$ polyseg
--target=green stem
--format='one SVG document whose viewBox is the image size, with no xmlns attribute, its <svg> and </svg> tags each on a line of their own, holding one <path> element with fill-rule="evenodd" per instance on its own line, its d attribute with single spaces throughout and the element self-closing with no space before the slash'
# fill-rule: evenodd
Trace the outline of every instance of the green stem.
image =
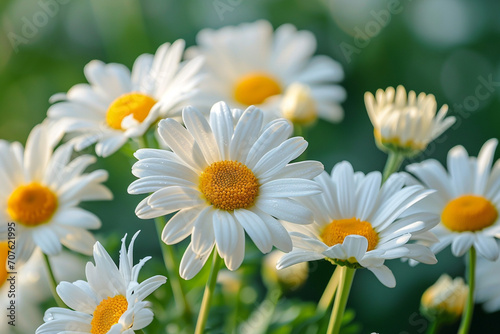
<svg viewBox="0 0 500 334">
<path fill-rule="evenodd" d="M 202 302 L 200 311 L 196 325 L 195 334 L 202 334 L 204 331 L 210 307 L 211 301 L 214 291 L 216 285 L 217 277 L 219 271 L 221 267 L 222 259 L 218 254 L 216 249 L 214 249 L 213 261 L 210 273 L 209 278 L 206 284 Z"/>
<path fill-rule="evenodd" d="M 474 307 L 474 301 L 475 279 L 476 253 L 475 248 L 471 246 L 469 253 L 469 266 L 468 281 L 469 289 L 466 307 L 465 311 L 463 315 L 458 334 L 468 334 L 472 319 Z"/>
<path fill-rule="evenodd" d="M 176 265 L 176 258 L 173 247 L 164 243 L 161 239 L 162 231 L 166 223 L 164 215 L 159 217 L 155 218 L 155 223 L 157 234 L 161 249 L 164 262 L 172 289 L 175 302 L 176 306 L 181 308 L 185 319 L 187 324 L 190 324 L 192 319 L 192 312 L 181 283 L 178 273 L 178 269 Z"/>
<path fill-rule="evenodd" d="M 48 278 L 50 289 L 55 300 L 58 306 L 62 308 L 66 308 L 65 304 L 59 296 L 56 290 L 57 282 L 54 275 L 50 262 L 49 258 L 44 252 L 43 254 L 44 260 L 46 265 L 47 271 L 49 277 Z"/>
<path fill-rule="evenodd" d="M 318 304 L 316 311 L 317 314 L 323 314 L 328 309 L 331 304 L 336 291 L 338 287 L 340 276 L 340 270 L 338 266 L 337 266 L 334 271 L 329 282 L 328 283 Z"/>
<path fill-rule="evenodd" d="M 344 313 L 349 295 L 351 287 L 355 272 L 355 269 L 349 268 L 345 266 L 341 266 L 338 270 L 340 270 L 340 282 L 338 288 L 328 327 L 327 334 L 339 334 L 341 325 Z"/>
<path fill-rule="evenodd" d="M 133 331 L 137 334 L 145 334 L 145 332 L 141 329 Z"/>
<path fill-rule="evenodd" d="M 433 321 L 432 321 L 430 326 L 426 334 L 436 334 L 440 331 L 439 330 L 441 323 L 436 319 Z"/>
<path fill-rule="evenodd" d="M 388 155 L 388 158 L 385 167 L 384 166 L 383 177 L 382 182 L 384 182 L 388 179 L 391 174 L 398 171 L 401 165 L 404 160 L 404 156 L 400 153 L 394 152 L 395 151 L 390 151 Z"/>
</svg>

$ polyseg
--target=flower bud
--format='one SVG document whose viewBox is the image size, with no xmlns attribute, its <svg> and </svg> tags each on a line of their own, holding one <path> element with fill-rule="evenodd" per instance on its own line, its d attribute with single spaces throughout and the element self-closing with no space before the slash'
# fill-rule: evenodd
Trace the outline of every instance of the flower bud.
<svg viewBox="0 0 500 334">
<path fill-rule="evenodd" d="M 295 124 L 302 125 L 308 125 L 313 123 L 317 118 L 317 111 L 315 102 L 311 95 L 311 91 L 309 87 L 298 83 L 292 83 L 287 89 L 281 102 L 281 108 L 282 116 Z"/>
<path fill-rule="evenodd" d="M 274 251 L 266 255 L 264 258 L 262 273 L 264 281 L 267 285 L 273 286 L 277 284 L 287 290 L 295 290 L 304 284 L 308 276 L 308 266 L 307 262 L 302 262 L 280 270 L 276 270 L 276 263 L 285 253 L 275 249 Z"/>
<path fill-rule="evenodd" d="M 453 322 L 461 316 L 466 303 L 468 292 L 468 287 L 464 282 L 462 278 L 458 277 L 452 280 L 450 276 L 443 274 L 438 280 L 438 281 L 427 289 L 422 296 L 421 301 L 421 307 L 422 313 L 431 319 L 439 318 L 440 320 L 448 322 Z"/>
</svg>

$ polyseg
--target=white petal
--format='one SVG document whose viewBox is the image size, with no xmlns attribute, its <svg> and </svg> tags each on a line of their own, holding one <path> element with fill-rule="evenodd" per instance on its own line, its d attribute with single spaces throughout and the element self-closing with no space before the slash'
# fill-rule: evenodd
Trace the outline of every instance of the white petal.
<svg viewBox="0 0 500 334">
<path fill-rule="evenodd" d="M 388 267 L 384 266 L 379 266 L 381 267 L 368 267 L 367 269 L 374 273 L 381 283 L 390 288 L 395 288 L 396 284 L 395 278 L 392 272 Z"/>
</svg>

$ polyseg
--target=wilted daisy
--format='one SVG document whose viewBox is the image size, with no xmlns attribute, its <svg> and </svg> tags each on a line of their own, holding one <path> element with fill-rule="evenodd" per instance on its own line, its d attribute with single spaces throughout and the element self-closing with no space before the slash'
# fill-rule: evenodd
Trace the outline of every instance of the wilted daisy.
<svg viewBox="0 0 500 334">
<path fill-rule="evenodd" d="M 141 260 L 134 266 L 133 261 L 133 248 L 134 242 L 139 232 L 133 236 L 127 252 L 125 244 L 126 236 L 122 239 L 119 262 L 119 269 L 115 264 L 107 252 L 99 242 L 94 245 L 94 257 L 95 265 L 90 262 L 86 264 L 86 273 L 87 281 L 80 280 L 73 283 L 61 282 L 57 287 L 57 293 L 61 298 L 72 310 L 57 307 L 48 309 L 45 314 L 44 319 L 45 323 L 37 329 L 36 334 L 54 334 L 63 332 L 74 333 L 90 333 L 94 334 L 121 333 L 131 334 L 149 325 L 154 318 L 150 303 L 143 300 L 166 282 L 166 277 L 159 275 L 151 277 L 138 284 L 138 276 L 142 266 L 152 257 L 147 257 Z"/>
<path fill-rule="evenodd" d="M 253 104 L 263 110 L 267 119 L 281 117 L 281 101 L 284 93 L 292 83 L 300 83 L 309 87 L 315 108 L 314 113 L 331 122 L 340 122 L 343 117 L 343 111 L 339 104 L 344 101 L 346 95 L 344 89 L 336 83 L 343 79 L 343 71 L 339 63 L 326 56 L 313 56 L 316 49 L 316 41 L 314 35 L 307 31 L 298 31 L 293 25 L 287 24 L 281 26 L 274 32 L 270 23 L 262 20 L 252 23 L 244 23 L 238 26 L 227 26 L 218 30 L 204 29 L 197 36 L 198 45 L 188 50 L 188 56 L 202 55 L 206 57 L 206 80 L 200 85 L 200 93 L 193 96 L 190 103 L 200 108 L 208 108 L 215 102 L 223 100 L 233 107 L 244 109 Z"/>
<path fill-rule="evenodd" d="M 130 185 L 128 191 L 132 194 L 152 193 L 137 206 L 136 213 L 140 218 L 147 219 L 162 216 L 178 211 L 167 224 L 161 237 L 166 244 L 175 244 L 192 234 L 191 241 L 180 264 L 180 273 L 183 278 L 190 279 L 199 272 L 215 245 L 229 269 L 236 270 L 243 261 L 245 247 L 244 230 L 263 253 L 270 252 L 273 245 L 285 251 L 291 251 L 291 241 L 286 231 L 276 218 L 306 225 L 312 221 L 312 212 L 289 197 L 308 196 L 320 192 L 319 186 L 309 179 L 319 174 L 323 168 L 322 163 L 310 161 L 288 164 L 306 149 L 307 143 L 301 136 L 288 139 L 292 130 L 289 122 L 282 119 L 263 126 L 263 113 L 258 109 L 250 106 L 239 118 L 235 117 L 225 103 L 219 102 L 211 109 L 209 123 L 199 111 L 190 107 L 184 109 L 183 118 L 186 129 L 173 119 L 160 120 L 158 132 L 161 138 L 173 151 L 146 149 L 138 150 L 135 155 L 139 160 L 132 168 L 133 174 L 140 178 Z"/>
<path fill-rule="evenodd" d="M 50 108 L 47 115 L 52 119 L 64 119 L 65 130 L 76 135 L 76 149 L 80 150 L 96 142 L 96 155 L 106 157 L 115 152 L 131 138 L 141 137 L 159 118 L 178 116 L 184 101 L 193 93 L 200 79 L 199 72 L 202 62 L 201 57 L 181 64 L 184 47 L 184 40 L 178 40 L 171 45 L 166 43 L 159 47 L 155 55 L 145 54 L 138 57 L 134 64 L 131 72 L 123 65 L 114 63 L 106 64 L 95 59 L 85 66 L 84 73 L 90 84 L 78 84 L 71 88 L 67 94 L 57 94 L 52 98 L 52 102 L 61 101 Z"/>
<path fill-rule="evenodd" d="M 476 286 L 475 293 L 476 291 L 475 301 L 478 303 L 483 303 L 484 310 L 488 312 L 496 312 L 500 310 L 500 287 L 498 278 L 500 277 L 500 258 L 493 262 L 483 258 L 479 258 L 477 263 L 476 272 Z"/>
<path fill-rule="evenodd" d="M 447 160 L 448 173 L 438 161 L 432 159 L 407 166 L 407 170 L 417 176 L 426 187 L 437 190 L 437 192 L 422 202 L 422 208 L 441 217 L 441 222 L 432 231 L 440 241 L 430 246 L 433 252 L 437 253 L 450 244 L 452 252 L 455 256 L 461 256 L 473 246 L 477 250 L 478 254 L 492 261 L 496 260 L 499 254 L 499 248 L 495 239 L 500 237 L 500 221 L 498 217 L 498 208 L 500 208 L 500 166 L 499 162 L 491 169 L 494 154 L 498 141 L 490 138 L 483 146 L 477 158 L 469 156 L 464 147 L 456 146 L 449 151 Z M 411 178 L 410 183 L 419 182 Z"/>
<path fill-rule="evenodd" d="M 447 105 L 443 105 L 436 116 L 437 105 L 435 98 L 432 94 L 427 94 L 421 93 L 417 96 L 415 92 L 411 90 L 407 95 L 404 86 L 398 86 L 396 90 L 392 87 L 387 88 L 384 92 L 382 89 L 377 90 L 375 97 L 369 92 L 365 93 L 365 103 L 367 111 L 374 128 L 374 133 L 377 145 L 384 151 L 389 150 L 397 151 L 405 155 L 412 155 L 424 150 L 430 142 L 439 136 L 455 122 L 455 117 L 445 117 L 448 109 Z"/>
<path fill-rule="evenodd" d="M 381 173 L 373 172 L 366 175 L 360 172 L 354 172 L 350 163 L 344 161 L 334 166 L 331 177 L 325 172 L 314 179 L 322 188 L 322 194 L 300 198 L 301 202 L 311 209 L 314 214 L 314 223 L 310 225 L 288 225 L 294 246 L 293 251 L 283 256 L 278 263 L 278 269 L 287 267 L 300 262 L 327 259 L 336 264 L 353 268 L 366 268 L 374 273 L 383 284 L 389 287 L 394 287 L 396 282 L 391 270 L 383 264 L 385 260 L 397 258 L 409 258 L 421 262 L 430 264 L 437 263 L 434 255 L 426 246 L 409 243 L 410 240 L 427 231 L 437 223 L 437 216 L 422 212 L 416 212 L 412 214 L 406 214 L 407 209 L 433 192 L 418 186 L 404 187 L 404 176 L 395 173 L 381 186 Z"/>
<path fill-rule="evenodd" d="M 73 147 L 69 142 L 54 149 L 63 134 L 57 124 L 44 123 L 34 127 L 27 140 L 25 150 L 20 143 L 9 143 L 0 139 L 0 212 L 2 223 L 0 227 L 0 240 L 7 240 L 7 222 L 15 222 L 16 248 L 16 263 L 20 264 L 29 258 L 37 245 L 47 255 L 57 255 L 61 250 L 63 245 L 77 252 L 90 255 L 95 239 L 86 229 L 98 229 L 102 224 L 98 217 L 91 213 L 78 207 L 79 202 L 93 200 L 110 200 L 113 194 L 101 183 L 107 180 L 109 174 L 103 169 L 84 174 L 85 169 L 96 161 L 95 157 L 84 155 L 72 160 Z"/>
</svg>

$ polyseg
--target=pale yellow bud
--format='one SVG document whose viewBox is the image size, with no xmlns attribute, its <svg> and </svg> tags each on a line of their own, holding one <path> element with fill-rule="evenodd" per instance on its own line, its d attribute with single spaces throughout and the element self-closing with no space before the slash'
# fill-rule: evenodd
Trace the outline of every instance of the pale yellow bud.
<svg viewBox="0 0 500 334">
<path fill-rule="evenodd" d="M 317 120 L 317 114 L 316 103 L 312 97 L 310 87 L 297 83 L 292 83 L 287 89 L 281 102 L 281 108 L 282 116 L 295 124 L 304 125 L 308 125 Z"/>
<path fill-rule="evenodd" d="M 262 272 L 264 280 L 268 284 L 278 284 L 287 289 L 294 290 L 304 284 L 308 276 L 308 266 L 307 262 L 302 262 L 280 270 L 276 270 L 276 264 L 278 261 L 285 253 L 275 249 L 274 251 L 266 255 L 264 259 Z"/>
<path fill-rule="evenodd" d="M 421 302 L 422 310 L 428 315 L 432 317 L 444 317 L 449 319 L 447 320 L 454 320 L 461 316 L 466 303 L 468 292 L 468 286 L 464 283 L 463 279 L 459 277 L 452 279 L 447 274 L 443 274 L 438 280 L 438 281 L 427 289 L 422 296 Z"/>
</svg>

